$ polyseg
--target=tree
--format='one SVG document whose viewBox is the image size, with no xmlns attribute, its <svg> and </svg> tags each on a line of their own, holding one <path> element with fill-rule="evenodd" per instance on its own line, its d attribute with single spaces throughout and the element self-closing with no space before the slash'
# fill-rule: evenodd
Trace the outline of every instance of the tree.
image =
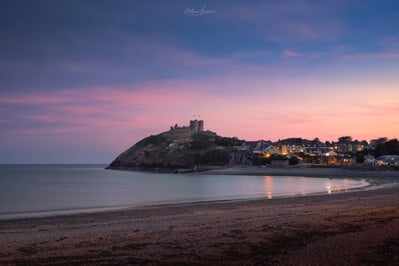
<svg viewBox="0 0 399 266">
<path fill-rule="evenodd" d="M 293 156 L 294 157 L 290 157 L 289 162 L 290 165 L 297 165 L 299 163 L 299 159 L 297 157 Z"/>
<path fill-rule="evenodd" d="M 350 136 L 343 136 L 339 138 L 338 137 L 338 142 L 343 143 L 348 143 L 352 141 L 352 137 Z"/>
<path fill-rule="evenodd" d="M 374 156 L 377 157 L 381 156 L 386 154 L 386 148 L 385 143 L 377 143 L 377 145 L 374 152 Z"/>
<path fill-rule="evenodd" d="M 377 145 L 381 143 L 384 143 L 388 141 L 388 138 L 386 137 L 381 137 L 376 140 L 377 144 Z"/>
<path fill-rule="evenodd" d="M 313 139 L 313 142 L 319 143 L 320 141 L 321 140 L 317 137 Z"/>
<path fill-rule="evenodd" d="M 399 141 L 396 139 L 391 139 L 385 143 L 385 150 L 386 154 L 392 155 L 396 155 L 399 154 Z"/>
<path fill-rule="evenodd" d="M 365 151 L 359 151 L 361 152 L 357 152 L 355 155 L 355 158 L 357 163 L 362 163 L 364 162 L 364 158 L 367 152 Z"/>
<path fill-rule="evenodd" d="M 253 165 L 257 166 L 262 165 L 270 164 L 272 159 L 272 156 L 268 158 L 266 158 L 263 156 L 259 154 L 254 154 L 252 158 Z"/>
<path fill-rule="evenodd" d="M 325 144 L 326 146 L 330 146 L 331 145 L 330 141 L 326 141 Z"/>
<path fill-rule="evenodd" d="M 399 155 L 399 141 L 396 139 L 392 139 L 388 141 L 384 142 L 382 137 L 380 142 L 377 142 L 377 145 L 374 152 L 374 155 L 377 157 L 384 155 Z"/>
</svg>

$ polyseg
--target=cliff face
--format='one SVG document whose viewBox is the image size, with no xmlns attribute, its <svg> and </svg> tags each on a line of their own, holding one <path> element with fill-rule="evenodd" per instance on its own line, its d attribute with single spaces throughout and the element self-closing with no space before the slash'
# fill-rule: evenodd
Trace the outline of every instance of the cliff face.
<svg viewBox="0 0 399 266">
<path fill-rule="evenodd" d="M 234 150 L 234 146 L 241 144 L 243 142 L 235 138 L 228 138 L 219 136 L 215 133 L 210 131 L 194 132 L 188 129 L 172 129 L 172 130 L 156 135 L 149 136 L 138 142 L 130 148 L 121 154 L 109 165 L 108 169 L 127 169 L 131 168 L 152 169 L 158 168 L 163 169 L 180 169 L 178 168 L 192 169 L 198 165 L 217 166 L 227 165 L 229 162 L 229 156 Z"/>
</svg>

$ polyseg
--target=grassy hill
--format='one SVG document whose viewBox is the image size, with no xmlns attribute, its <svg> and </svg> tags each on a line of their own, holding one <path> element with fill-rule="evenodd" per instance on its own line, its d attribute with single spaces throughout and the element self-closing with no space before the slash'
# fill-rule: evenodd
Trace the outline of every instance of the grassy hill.
<svg viewBox="0 0 399 266">
<path fill-rule="evenodd" d="M 180 169 L 178 168 L 191 169 L 199 165 L 214 166 L 220 166 L 227 165 L 229 161 L 229 154 L 234 151 L 234 146 L 240 145 L 242 141 L 236 138 L 222 137 L 211 131 L 195 132 L 185 128 L 178 128 L 156 135 L 152 135 L 141 140 L 118 156 L 108 167 L 110 169 L 127 169 L 131 168 L 152 169 Z"/>
</svg>

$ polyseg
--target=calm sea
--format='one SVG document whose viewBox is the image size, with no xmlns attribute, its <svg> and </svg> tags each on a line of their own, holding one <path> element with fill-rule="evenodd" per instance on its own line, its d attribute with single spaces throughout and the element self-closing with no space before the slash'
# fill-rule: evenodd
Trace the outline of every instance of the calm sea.
<svg viewBox="0 0 399 266">
<path fill-rule="evenodd" d="M 272 198 L 276 196 L 304 195 L 316 192 L 334 193 L 334 191 L 344 191 L 350 188 L 362 187 L 369 184 L 362 180 L 292 177 L 217 175 L 193 174 L 166 174 L 104 170 L 105 165 L 0 165 L 0 218 L 8 217 L 16 214 L 26 216 L 47 213 L 86 211 L 101 208 L 108 208 L 130 206 L 140 206 L 169 203 L 252 198 L 261 197 Z"/>
</svg>

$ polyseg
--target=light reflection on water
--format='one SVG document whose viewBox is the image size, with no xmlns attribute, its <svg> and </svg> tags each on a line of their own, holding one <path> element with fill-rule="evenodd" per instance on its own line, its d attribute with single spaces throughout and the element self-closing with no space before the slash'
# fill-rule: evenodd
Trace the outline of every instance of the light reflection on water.
<svg viewBox="0 0 399 266">
<path fill-rule="evenodd" d="M 276 196 L 295 196 L 300 195 L 305 196 L 310 193 L 322 193 L 324 192 L 328 194 L 343 192 L 348 192 L 350 188 L 356 188 L 361 187 L 367 185 L 367 182 L 360 180 L 353 180 L 346 178 L 339 179 L 321 178 L 296 177 L 288 176 L 281 177 L 281 176 L 272 177 L 274 176 L 264 176 L 264 187 L 266 198 L 271 199 Z M 278 184 L 277 186 L 273 185 L 275 180 L 277 180 Z"/>
<path fill-rule="evenodd" d="M 306 195 L 317 192 L 332 193 L 346 191 L 351 188 L 364 186 L 368 184 L 361 180 L 316 178 L 294 177 L 252 176 L 192 174 L 165 174 L 119 171 L 104 170 L 102 166 L 63 165 L 59 166 L 33 165 L 16 165 L 10 166 L 0 165 L 0 216 L 6 214 L 50 211 L 87 209 L 101 207 L 139 206 L 168 203 L 253 198 L 264 197 L 271 199 L 277 196 L 283 196 Z"/>
<path fill-rule="evenodd" d="M 342 184 L 332 184 L 331 182 L 327 182 L 326 187 L 327 193 L 330 194 L 336 192 L 348 192 L 349 188 L 349 183 L 350 181 L 346 178 L 341 181 L 343 181 Z"/>
</svg>

